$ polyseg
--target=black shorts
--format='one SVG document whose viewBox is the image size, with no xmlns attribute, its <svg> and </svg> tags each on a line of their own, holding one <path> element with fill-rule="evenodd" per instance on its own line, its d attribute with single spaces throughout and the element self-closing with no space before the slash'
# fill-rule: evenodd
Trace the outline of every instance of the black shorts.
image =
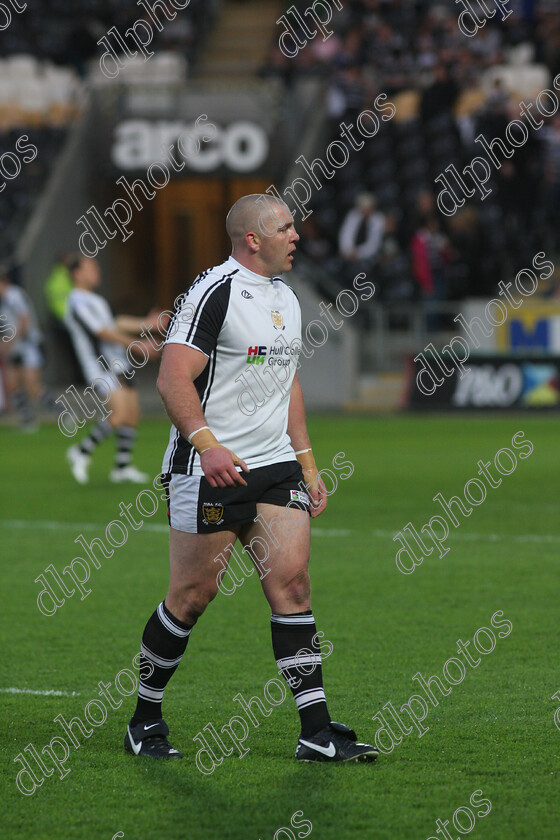
<svg viewBox="0 0 560 840">
<path fill-rule="evenodd" d="M 301 465 L 296 461 L 289 461 L 263 467 L 251 469 L 250 473 L 241 473 L 248 485 L 213 489 L 204 476 L 189 476 L 175 473 L 162 476 L 161 481 L 167 496 L 169 525 L 175 529 L 189 533 L 209 533 L 232 529 L 236 526 L 252 522 L 257 515 L 257 503 L 265 503 L 309 511 L 309 498 L 306 491 Z"/>
</svg>

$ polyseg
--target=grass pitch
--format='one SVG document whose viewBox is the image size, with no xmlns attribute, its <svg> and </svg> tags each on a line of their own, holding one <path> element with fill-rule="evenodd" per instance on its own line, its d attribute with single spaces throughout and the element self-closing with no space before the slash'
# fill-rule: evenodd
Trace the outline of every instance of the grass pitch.
<svg viewBox="0 0 560 840">
<path fill-rule="evenodd" d="M 63 732 L 55 717 L 84 719 L 84 706 L 98 695 L 98 682 L 113 683 L 118 672 L 131 666 L 145 621 L 167 590 L 167 544 L 164 505 L 91 573 L 87 598 L 72 597 L 50 618 L 38 612 L 36 578 L 51 562 L 59 572 L 81 553 L 73 542 L 78 535 L 103 538 L 106 525 L 119 516 L 119 503 L 134 504 L 140 488 L 108 484 L 113 444 L 109 441 L 96 454 L 88 487 L 75 484 L 63 456 L 68 443 L 53 426 L 30 438 L 2 427 L 2 610 L 0 617 L 4 647 L 0 668 L 4 800 L 3 836 L 16 840 L 88 839 L 268 840 L 307 836 L 309 820 L 315 840 L 422 840 L 436 836 L 436 819 L 451 820 L 460 806 L 470 807 L 477 820 L 470 833 L 479 840 L 558 839 L 560 810 L 558 791 L 560 732 L 553 720 L 560 701 L 550 698 L 560 687 L 558 652 L 560 465 L 555 416 L 499 417 L 310 418 L 310 432 L 319 466 L 330 466 L 338 451 L 354 464 L 354 475 L 340 481 L 324 515 L 313 523 L 311 571 L 315 620 L 334 647 L 323 668 L 331 715 L 355 727 L 363 740 L 372 740 L 380 724 L 372 719 L 389 701 L 397 710 L 420 690 L 412 675 L 440 676 L 459 639 L 467 641 L 501 609 L 514 628 L 476 668 L 467 667 L 465 677 L 426 717 L 422 738 L 415 731 L 373 765 L 300 765 L 293 759 L 299 723 L 291 695 L 248 733 L 245 758 L 227 757 L 211 776 L 200 773 L 193 760 L 200 745 L 191 739 L 210 722 L 218 730 L 242 710 L 233 696 L 262 697 L 266 682 L 277 675 L 270 644 L 269 611 L 255 574 L 230 598 L 219 594 L 192 634 L 186 656 L 165 695 L 164 710 L 175 745 L 187 754 L 182 762 L 135 760 L 123 752 L 122 741 L 134 700 L 112 691 L 122 704 L 87 739 L 75 728 L 80 747 L 70 751 L 65 779 L 55 772 L 29 797 L 17 791 L 15 758 L 31 742 L 37 751 Z M 466 481 L 477 476 L 477 460 L 490 461 L 521 429 L 535 449 L 451 532 L 445 558 L 434 552 L 409 576 L 397 571 L 393 535 L 410 522 L 418 529 L 442 509 L 432 500 L 436 493 L 462 496 Z M 167 421 L 151 419 L 142 423 L 136 462 L 155 476 L 168 435 Z M 468 805 L 475 790 L 491 802 L 491 812 Z M 63 692 L 59 694 L 8 693 L 6 689 Z M 457 814 L 464 832 L 470 820 L 464 811 Z M 453 838 L 462 836 L 451 822 L 447 828 Z"/>
</svg>

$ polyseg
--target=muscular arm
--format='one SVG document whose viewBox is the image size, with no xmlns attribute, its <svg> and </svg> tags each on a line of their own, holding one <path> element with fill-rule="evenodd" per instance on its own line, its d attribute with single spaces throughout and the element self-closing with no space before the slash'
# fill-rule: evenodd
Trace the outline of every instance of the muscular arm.
<svg viewBox="0 0 560 840">
<path fill-rule="evenodd" d="M 195 386 L 194 381 L 203 371 L 209 359 L 203 353 L 193 348 L 176 344 L 169 344 L 164 348 L 157 386 L 168 415 L 172 422 L 184 437 L 188 438 L 191 433 L 207 424 Z"/>
<path fill-rule="evenodd" d="M 207 425 L 194 381 L 203 371 L 208 361 L 207 356 L 200 351 L 188 346 L 170 343 L 164 348 L 157 386 L 168 415 L 172 422 L 186 439 L 194 432 Z M 201 467 L 212 488 L 247 484 L 235 468 L 233 456 L 227 447 L 217 446 L 201 452 Z M 245 471 L 249 472 L 247 465 L 241 459 L 240 464 Z"/>
</svg>

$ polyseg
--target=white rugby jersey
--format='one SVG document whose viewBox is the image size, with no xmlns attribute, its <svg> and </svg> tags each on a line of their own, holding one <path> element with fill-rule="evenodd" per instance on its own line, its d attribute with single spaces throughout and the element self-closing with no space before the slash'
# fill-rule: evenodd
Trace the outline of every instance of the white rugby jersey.
<svg viewBox="0 0 560 840">
<path fill-rule="evenodd" d="M 105 299 L 96 293 L 82 289 L 75 288 L 68 294 L 67 309 L 64 321 L 72 339 L 74 348 L 86 380 L 91 381 L 97 378 L 104 378 L 104 369 L 96 360 L 102 355 L 109 366 L 118 359 L 122 362 L 125 369 L 132 369 L 126 358 L 126 352 L 124 347 L 117 343 L 104 341 L 98 337 L 98 333 L 105 328 L 115 329 L 115 321 L 109 305 Z"/>
<path fill-rule="evenodd" d="M 252 468 L 296 459 L 287 431 L 290 392 L 301 347 L 301 314 L 297 297 L 291 288 L 279 277 L 267 278 L 252 272 L 230 257 L 225 263 L 202 273 L 182 297 L 169 328 L 166 343 L 183 344 L 198 349 L 209 358 L 203 373 L 194 381 L 208 425 L 220 443 L 231 449 Z M 173 424 L 161 472 L 203 476 L 199 455 Z"/>
<path fill-rule="evenodd" d="M 7 323 L 17 329 L 21 317 L 26 317 L 28 320 L 28 327 L 24 336 L 20 336 L 19 329 L 11 345 L 11 350 L 13 351 L 24 343 L 36 345 L 40 343 L 42 336 L 37 321 L 34 308 L 28 295 L 22 288 L 11 284 L 0 298 L 0 311 L 7 316 Z"/>
</svg>

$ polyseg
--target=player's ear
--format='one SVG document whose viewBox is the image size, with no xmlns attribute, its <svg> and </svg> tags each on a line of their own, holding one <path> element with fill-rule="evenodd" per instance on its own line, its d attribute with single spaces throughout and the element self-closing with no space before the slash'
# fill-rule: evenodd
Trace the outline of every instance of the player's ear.
<svg viewBox="0 0 560 840">
<path fill-rule="evenodd" d="M 251 251 L 256 253 L 260 248 L 260 238 L 258 234 L 251 231 L 246 233 L 245 240 L 248 246 Z"/>
</svg>

